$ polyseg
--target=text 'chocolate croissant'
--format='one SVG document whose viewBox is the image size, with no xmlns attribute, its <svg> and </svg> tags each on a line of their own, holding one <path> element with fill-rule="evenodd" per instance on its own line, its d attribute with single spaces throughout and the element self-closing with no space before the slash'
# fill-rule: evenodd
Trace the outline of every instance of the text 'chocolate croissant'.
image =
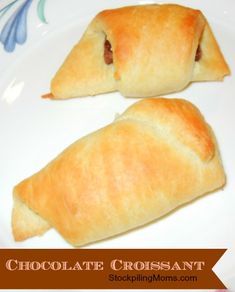
<svg viewBox="0 0 235 292">
<path fill-rule="evenodd" d="M 134 104 L 128 109 L 111 124 L 89 135 L 82 138 L 70 146 L 42 170 L 18 184 L 14 190 L 14 206 L 12 216 L 13 233 L 16 240 L 23 240 L 32 236 L 41 234 L 51 227 L 56 228 L 65 239 L 74 245 L 79 246 L 115 235 L 145 224 L 167 213 L 178 206 L 223 186 L 225 182 L 225 177 L 214 136 L 211 130 L 198 110 L 189 102 L 178 99 L 149 98 Z"/>
<path fill-rule="evenodd" d="M 51 83 L 51 95 L 45 97 L 62 99 L 80 96 L 94 95 L 119 90 L 124 96 L 141 97 L 155 96 L 181 90 L 187 86 L 190 82 L 195 81 L 222 80 L 225 75 L 229 74 L 229 69 L 225 61 L 206 19 L 200 11 L 185 7 L 171 4 L 159 5 L 155 4 L 125 7 L 111 10 L 106 10 L 98 14 L 90 24 L 79 42 L 72 50 L 61 67 L 56 74 Z"/>
</svg>

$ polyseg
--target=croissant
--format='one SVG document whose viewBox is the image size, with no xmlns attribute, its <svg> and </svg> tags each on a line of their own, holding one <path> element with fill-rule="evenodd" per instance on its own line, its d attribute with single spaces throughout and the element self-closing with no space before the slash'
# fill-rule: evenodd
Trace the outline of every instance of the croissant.
<svg viewBox="0 0 235 292">
<path fill-rule="evenodd" d="M 115 235 L 145 224 L 162 216 L 178 206 L 221 187 L 225 184 L 225 177 L 214 135 L 197 108 L 189 102 L 179 99 L 149 98 L 140 101 L 131 106 L 111 124 L 77 141 L 69 147 L 40 171 L 18 184 L 14 189 L 14 204 L 12 216 L 12 223 L 13 233 L 16 240 L 23 240 L 32 236 L 42 234 L 51 227 L 56 228 L 63 237 L 73 245 L 80 246 Z"/>
<path fill-rule="evenodd" d="M 138 97 L 146 97 L 169 93 L 182 90 L 192 81 L 221 80 L 230 72 L 207 21 L 200 11 L 185 7 L 171 4 L 159 5 L 154 4 L 126 7 L 100 12 L 89 25 L 79 42 L 72 50 L 51 82 L 51 95 L 47 96 L 52 98 L 63 99 L 81 96 L 94 95 L 119 90 L 123 96 Z"/>
</svg>

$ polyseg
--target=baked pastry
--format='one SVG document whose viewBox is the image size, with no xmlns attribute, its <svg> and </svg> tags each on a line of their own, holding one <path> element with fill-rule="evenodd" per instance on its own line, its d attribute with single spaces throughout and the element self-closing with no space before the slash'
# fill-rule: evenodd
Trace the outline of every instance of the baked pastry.
<svg viewBox="0 0 235 292">
<path fill-rule="evenodd" d="M 51 95 L 45 97 L 63 99 L 81 96 L 94 95 L 119 90 L 124 96 L 141 97 L 155 96 L 181 90 L 192 81 L 222 80 L 225 75 L 229 74 L 229 69 L 220 50 L 207 21 L 200 11 L 185 7 L 171 4 L 161 5 L 154 4 L 126 7 L 103 11 L 97 15 L 89 25 L 79 42 L 72 50 L 51 82 Z"/>
<path fill-rule="evenodd" d="M 16 240 L 23 240 L 31 236 L 41 234 L 51 227 L 56 228 L 66 240 L 76 247 L 115 235 L 145 224 L 167 213 L 178 206 L 206 193 L 213 191 L 223 186 L 225 182 L 225 176 L 219 155 L 217 145 L 211 129 L 206 123 L 199 111 L 189 102 L 178 99 L 148 98 L 138 102 L 131 106 L 111 124 L 89 135 L 82 138 L 70 146 L 44 168 L 37 173 L 21 182 L 14 189 L 14 205 L 12 217 L 13 234 Z"/>
</svg>

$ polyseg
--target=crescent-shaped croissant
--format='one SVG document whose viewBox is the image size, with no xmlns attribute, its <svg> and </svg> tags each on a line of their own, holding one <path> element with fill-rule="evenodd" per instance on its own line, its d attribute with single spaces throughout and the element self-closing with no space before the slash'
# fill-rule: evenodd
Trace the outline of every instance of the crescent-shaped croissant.
<svg viewBox="0 0 235 292">
<path fill-rule="evenodd" d="M 51 98 L 63 99 L 80 96 L 94 95 L 119 90 L 124 96 L 141 97 L 155 96 L 181 90 L 193 81 L 222 80 L 225 75 L 229 74 L 229 69 L 225 61 L 206 19 L 200 11 L 178 5 L 169 4 L 161 5 L 149 5 L 131 6 L 100 12 L 91 22 L 79 42 L 72 50 L 51 82 Z"/>
<path fill-rule="evenodd" d="M 40 171 L 18 184 L 14 189 L 14 206 L 12 216 L 13 233 L 16 240 L 23 240 L 31 236 L 41 234 L 51 227 L 55 227 L 65 239 L 75 246 L 79 246 L 115 235 L 145 224 L 160 217 L 178 206 L 223 186 L 225 182 L 225 177 L 214 135 L 197 108 L 190 103 L 180 99 L 148 98 L 138 102 L 131 106 L 111 124 L 77 141 L 69 147 Z"/>
</svg>

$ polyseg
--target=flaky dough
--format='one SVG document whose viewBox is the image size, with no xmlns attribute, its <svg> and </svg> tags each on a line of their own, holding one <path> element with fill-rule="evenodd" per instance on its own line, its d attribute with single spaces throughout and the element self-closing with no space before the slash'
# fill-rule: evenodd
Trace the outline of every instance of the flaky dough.
<svg viewBox="0 0 235 292">
<path fill-rule="evenodd" d="M 13 234 L 16 240 L 22 240 L 35 235 L 41 234 L 51 227 L 56 228 L 66 240 L 75 246 L 79 246 L 115 235 L 145 224 L 167 213 L 178 206 L 223 186 L 225 182 L 225 176 L 219 156 L 217 146 L 212 131 L 198 110 L 189 102 L 180 99 L 148 98 L 134 104 L 130 107 L 111 124 L 75 142 L 39 172 L 19 183 L 14 189 L 14 205 L 12 217 Z"/>
<path fill-rule="evenodd" d="M 139 97 L 155 96 L 181 90 L 192 81 L 222 80 L 225 75 L 229 74 L 229 69 L 220 50 L 207 21 L 200 11 L 178 5 L 169 4 L 161 5 L 146 5 L 134 6 L 102 11 L 92 20 L 79 42 L 72 50 L 61 67 L 56 74 L 51 83 L 51 98 L 63 99 L 72 97 L 92 95 L 119 90 L 124 96 Z M 111 45 L 112 63 L 110 57 L 107 65 L 104 58 L 104 50 L 107 41 Z"/>
</svg>

